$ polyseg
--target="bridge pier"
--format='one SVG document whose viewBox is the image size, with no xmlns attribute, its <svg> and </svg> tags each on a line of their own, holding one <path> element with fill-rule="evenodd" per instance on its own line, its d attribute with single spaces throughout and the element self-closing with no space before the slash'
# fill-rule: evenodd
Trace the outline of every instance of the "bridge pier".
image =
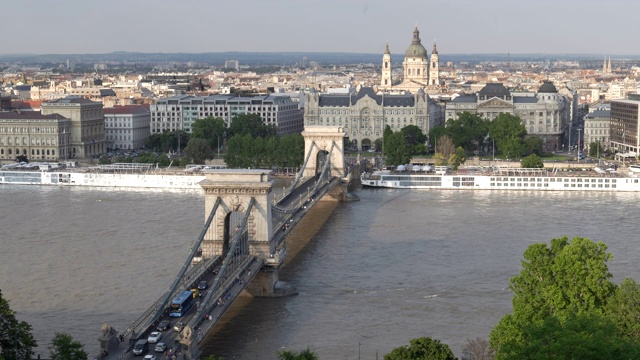
<svg viewBox="0 0 640 360">
<path fill-rule="evenodd" d="M 272 269 L 264 267 L 255 276 L 253 280 L 248 284 L 245 290 L 251 295 L 255 297 L 281 297 L 294 295 L 298 293 L 297 289 L 293 285 L 279 280 L 279 273 L 278 269 Z"/>
</svg>

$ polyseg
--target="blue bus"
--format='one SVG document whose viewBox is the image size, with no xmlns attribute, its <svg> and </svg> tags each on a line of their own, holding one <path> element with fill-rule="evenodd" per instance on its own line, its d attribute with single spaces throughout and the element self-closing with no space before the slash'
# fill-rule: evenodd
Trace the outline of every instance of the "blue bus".
<svg viewBox="0 0 640 360">
<path fill-rule="evenodd" d="M 170 305 L 169 312 L 170 317 L 180 317 L 186 314 L 186 313 L 190 308 L 193 304 L 194 301 L 192 291 L 186 290 L 177 295 L 173 300 Z"/>
</svg>

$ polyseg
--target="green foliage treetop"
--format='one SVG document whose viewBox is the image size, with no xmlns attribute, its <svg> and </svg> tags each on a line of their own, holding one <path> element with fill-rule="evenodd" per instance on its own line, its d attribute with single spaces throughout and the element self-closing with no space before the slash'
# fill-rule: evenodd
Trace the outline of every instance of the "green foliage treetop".
<svg viewBox="0 0 640 360">
<path fill-rule="evenodd" d="M 410 340 L 410 344 L 395 348 L 389 353 L 383 356 L 384 360 L 457 360 L 448 345 L 442 343 L 438 340 L 435 340 L 428 337 L 423 337 Z"/>
<path fill-rule="evenodd" d="M 305 350 L 298 352 L 287 350 L 282 350 L 277 352 L 278 360 L 318 360 L 318 357 L 313 351 L 312 352 L 308 346 Z"/>
<path fill-rule="evenodd" d="M 521 160 L 521 167 L 524 168 L 544 168 L 544 164 L 541 158 L 539 157 L 535 154 L 531 154 Z"/>
<path fill-rule="evenodd" d="M 31 332 L 32 328 L 31 325 L 23 321 L 18 321 L 15 316 L 15 312 L 11 309 L 7 300 L 3 298 L 1 290 L 0 291 L 0 358 L 8 359 L 31 359 L 33 353 L 32 350 L 37 344 Z"/>
<path fill-rule="evenodd" d="M 88 356 L 83 346 L 80 342 L 73 339 L 72 336 L 66 333 L 60 333 L 56 332 L 55 335 L 51 341 L 49 348 L 51 355 L 51 360 L 87 360 Z"/>
</svg>

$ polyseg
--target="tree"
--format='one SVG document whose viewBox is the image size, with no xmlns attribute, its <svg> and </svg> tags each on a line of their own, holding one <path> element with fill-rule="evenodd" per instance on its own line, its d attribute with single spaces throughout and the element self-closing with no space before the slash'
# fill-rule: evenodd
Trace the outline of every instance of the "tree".
<svg viewBox="0 0 640 360">
<path fill-rule="evenodd" d="M 32 355 L 32 350 L 37 344 L 31 333 L 31 325 L 23 321 L 18 321 L 15 317 L 15 311 L 11 310 L 8 300 L 4 299 L 0 289 L 0 357 L 7 360 L 20 359 L 31 359 Z"/>
<path fill-rule="evenodd" d="M 511 278 L 509 287 L 513 293 L 513 312 L 504 316 L 491 332 L 490 337 L 491 346 L 499 355 L 502 344 L 524 342 L 524 326 L 539 321 L 543 321 L 550 316 L 556 316 L 561 321 L 571 315 L 591 311 L 601 311 L 607 300 L 615 290 L 615 285 L 610 281 L 611 275 L 606 264 L 612 257 L 605 244 L 601 242 L 595 243 L 586 238 L 576 237 L 569 242 L 567 237 L 551 239 L 550 247 L 542 243 L 530 245 L 525 251 L 520 274 Z"/>
<path fill-rule="evenodd" d="M 472 340 L 468 339 L 463 349 L 463 354 L 461 360 L 494 360 L 493 352 L 490 347 L 488 341 L 479 337 Z"/>
<path fill-rule="evenodd" d="M 385 152 L 386 160 L 387 164 L 395 166 L 408 163 L 410 159 L 410 155 L 406 143 L 405 138 L 400 132 L 396 132 L 387 137 L 385 144 Z"/>
<path fill-rule="evenodd" d="M 604 150 L 600 141 L 594 141 L 596 142 L 591 142 L 589 145 L 589 156 L 592 157 L 598 157 L 603 154 Z"/>
<path fill-rule="evenodd" d="M 214 355 L 210 355 L 206 357 L 205 360 L 225 360 L 222 357 L 218 357 Z"/>
<path fill-rule="evenodd" d="M 318 360 L 318 356 L 308 347 L 306 349 L 300 352 L 285 350 L 278 351 L 277 354 L 279 360 Z"/>
<path fill-rule="evenodd" d="M 544 152 L 544 143 L 542 139 L 538 136 L 526 136 L 524 139 L 524 150 L 526 155 L 534 154 L 540 156 L 542 156 Z"/>
<path fill-rule="evenodd" d="M 457 170 L 461 164 L 463 164 L 466 160 L 464 152 L 464 150 L 462 147 L 458 147 L 454 153 L 449 156 L 448 163 L 454 168 L 452 169 Z"/>
<path fill-rule="evenodd" d="M 640 341 L 640 285 L 632 279 L 625 279 L 616 289 L 615 293 L 610 297 L 604 309 L 606 314 L 616 326 L 622 336 L 636 342 Z"/>
<path fill-rule="evenodd" d="M 526 129 L 519 117 L 506 113 L 502 113 L 495 118 L 489 125 L 490 136 L 495 139 L 496 145 L 504 158 L 511 157 L 520 157 L 525 154 L 524 139 L 525 135 L 527 134 Z"/>
<path fill-rule="evenodd" d="M 437 144 L 440 142 L 440 138 L 446 135 L 448 136 L 449 134 L 448 129 L 443 126 L 436 126 L 430 129 L 429 136 L 430 146 L 434 149 L 435 149 Z"/>
<path fill-rule="evenodd" d="M 382 151 L 385 152 L 386 152 L 386 148 L 388 140 L 389 137 L 393 134 L 393 130 L 391 129 L 390 125 L 386 125 L 384 130 L 383 133 L 383 145 Z"/>
<path fill-rule="evenodd" d="M 447 135 L 440 137 L 437 142 L 435 148 L 435 153 L 438 154 L 442 154 L 442 156 L 446 159 L 448 159 L 451 155 L 455 153 L 456 149 L 456 148 L 451 139 L 448 135 Z"/>
<path fill-rule="evenodd" d="M 192 137 L 204 139 L 207 141 L 211 149 L 216 149 L 222 145 L 225 135 L 227 129 L 224 120 L 221 118 L 215 118 L 210 116 L 202 119 L 198 119 L 193 122 L 191 126 L 192 132 Z"/>
<path fill-rule="evenodd" d="M 232 135 L 250 135 L 254 138 L 261 137 L 265 138 L 273 136 L 277 136 L 277 128 L 273 125 L 265 125 L 258 114 L 239 114 L 233 118 L 229 128 Z"/>
<path fill-rule="evenodd" d="M 467 112 L 462 112 L 457 119 L 451 119 L 447 120 L 446 125 L 447 134 L 451 136 L 452 140 L 456 147 L 462 147 L 467 151 L 477 150 L 482 144 L 489 130 L 489 121 L 481 118 L 480 115 Z"/>
<path fill-rule="evenodd" d="M 424 145 L 428 137 L 423 133 L 421 129 L 415 125 L 410 125 L 403 127 L 400 131 L 405 138 L 405 141 L 409 149 L 411 155 L 419 153 L 419 151 L 424 151 Z M 422 145 L 422 147 L 419 146 Z"/>
<path fill-rule="evenodd" d="M 521 167 L 524 168 L 544 168 L 544 164 L 541 158 L 540 158 L 535 154 L 531 154 L 521 160 Z"/>
<path fill-rule="evenodd" d="M 384 360 L 452 360 L 456 360 L 456 359 L 448 345 L 442 343 L 438 340 L 434 340 L 428 337 L 423 337 L 410 340 L 410 344 L 395 348 L 388 354 L 384 355 Z"/>
<path fill-rule="evenodd" d="M 185 154 L 192 159 L 194 163 L 199 164 L 204 164 L 205 159 L 210 159 L 212 156 L 212 151 L 208 144 L 206 140 L 198 138 L 191 138 L 189 142 L 184 150 Z"/>
<path fill-rule="evenodd" d="M 529 360 L 564 359 L 568 360 L 577 359 L 638 359 L 640 347 L 627 339 L 622 338 L 614 324 L 599 312 L 592 310 L 578 314 L 573 313 L 562 319 L 556 316 L 550 316 L 541 321 L 531 323 L 523 325 L 523 342 L 508 342 L 503 344 L 497 357 L 498 360 Z"/>
<path fill-rule="evenodd" d="M 51 355 L 51 360 L 87 360 L 88 356 L 83 346 L 79 341 L 73 340 L 72 336 L 66 333 L 60 333 L 56 332 L 55 335 L 51 341 L 49 348 Z"/>
</svg>

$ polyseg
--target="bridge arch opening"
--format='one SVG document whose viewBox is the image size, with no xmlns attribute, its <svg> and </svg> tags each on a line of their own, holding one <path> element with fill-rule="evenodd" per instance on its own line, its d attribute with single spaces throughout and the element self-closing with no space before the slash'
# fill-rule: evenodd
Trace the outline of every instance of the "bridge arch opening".
<svg viewBox="0 0 640 360">
<path fill-rule="evenodd" d="M 243 213 L 239 211 L 231 211 L 225 216 L 224 223 L 224 227 L 222 247 L 222 252 L 223 256 L 228 253 L 231 241 L 237 232 L 240 231 L 240 227 L 242 222 Z"/>
<path fill-rule="evenodd" d="M 320 150 L 317 152 L 316 159 L 316 175 L 317 175 L 321 174 L 326 162 L 329 160 L 328 157 L 329 152 L 325 150 Z"/>
</svg>

